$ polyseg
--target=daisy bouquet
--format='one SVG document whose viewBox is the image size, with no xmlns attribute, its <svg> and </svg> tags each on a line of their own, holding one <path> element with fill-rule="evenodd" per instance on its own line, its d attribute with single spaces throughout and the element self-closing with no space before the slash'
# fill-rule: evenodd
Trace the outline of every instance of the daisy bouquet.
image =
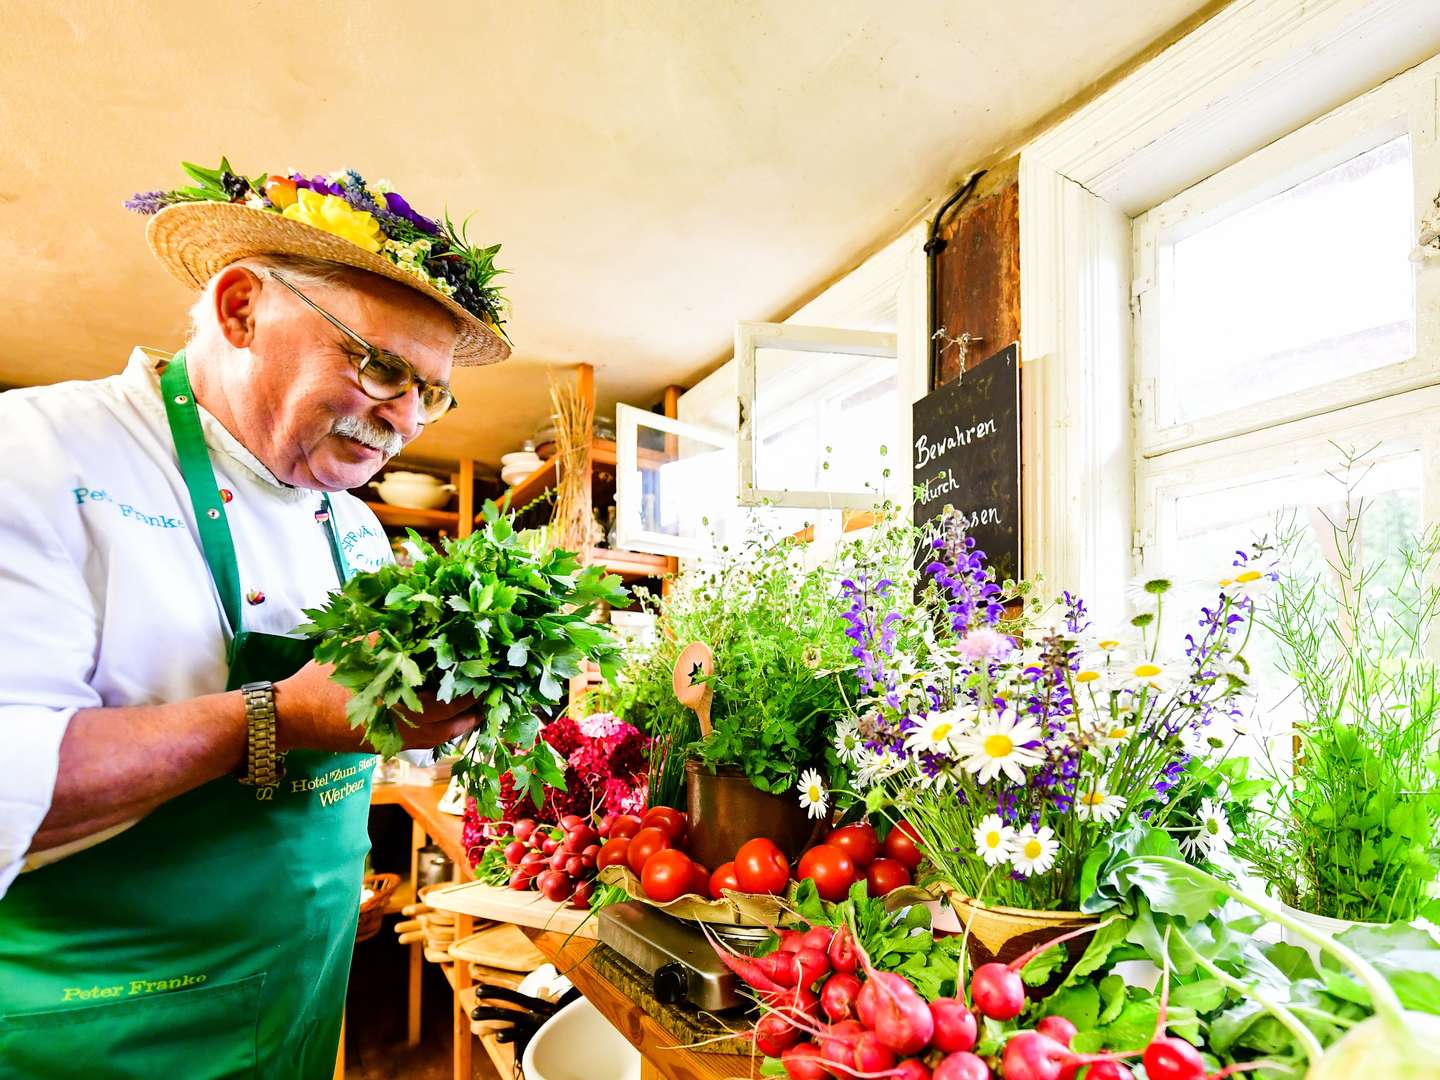
<svg viewBox="0 0 1440 1080">
<path fill-rule="evenodd" d="M 843 589 L 862 698 L 836 735 L 836 748 L 871 810 L 889 805 L 915 827 L 940 878 L 966 895 L 1009 906 L 1042 909 L 1075 908 L 1085 859 L 1112 836 L 1139 820 L 1161 827 L 1193 761 L 1217 756 L 1230 720 L 1238 715 L 1250 672 L 1242 655 L 1253 623 L 1251 592 L 1270 579 L 1242 553 L 1194 625 L 1176 642 L 1161 637 L 1168 580 L 1148 580 L 1135 589 L 1138 613 L 1115 633 L 1094 628 L 1083 599 L 1067 591 L 1051 602 L 1038 597 L 1036 583 L 998 582 L 955 516 L 950 517 L 924 542 L 911 580 L 847 579 Z M 1209 853 L 1225 836 L 1192 820 L 1185 827 Z"/>
</svg>

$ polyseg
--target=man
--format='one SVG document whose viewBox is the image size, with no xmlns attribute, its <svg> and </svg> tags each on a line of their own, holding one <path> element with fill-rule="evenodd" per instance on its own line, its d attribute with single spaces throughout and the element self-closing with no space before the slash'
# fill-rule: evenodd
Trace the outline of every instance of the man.
<svg viewBox="0 0 1440 1080">
<path fill-rule="evenodd" d="M 187 348 L 173 356 L 136 350 L 122 375 L 3 394 L 0 403 L 0 895 L 0 1075 L 32 1077 L 328 1077 L 332 1073 L 359 901 L 372 757 L 345 716 L 347 694 L 290 634 L 345 576 L 389 559 L 388 543 L 371 511 L 344 491 L 360 486 L 454 402 L 447 387 L 452 364 L 492 362 L 509 354 L 493 327 L 497 296 L 487 285 L 485 257 L 352 173 L 249 182 L 223 169 L 190 171 L 200 187 L 149 195 L 151 249 L 185 283 L 202 287 Z M 465 704 L 430 701 L 405 732 L 409 746 L 431 748 L 474 725 Z"/>
</svg>

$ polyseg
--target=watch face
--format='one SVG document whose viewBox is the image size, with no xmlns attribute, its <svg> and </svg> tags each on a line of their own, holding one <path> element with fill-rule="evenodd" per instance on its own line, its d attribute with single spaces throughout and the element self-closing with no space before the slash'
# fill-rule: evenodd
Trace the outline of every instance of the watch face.
<svg viewBox="0 0 1440 1080">
<path fill-rule="evenodd" d="M 269 681 L 256 681 L 244 684 L 240 687 L 241 693 L 269 690 L 273 688 L 273 683 Z"/>
</svg>

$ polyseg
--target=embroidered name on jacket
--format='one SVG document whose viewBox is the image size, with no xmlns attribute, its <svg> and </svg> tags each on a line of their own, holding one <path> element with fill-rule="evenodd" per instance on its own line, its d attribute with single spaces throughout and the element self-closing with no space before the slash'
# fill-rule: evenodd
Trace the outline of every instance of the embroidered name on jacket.
<svg viewBox="0 0 1440 1080">
<path fill-rule="evenodd" d="M 126 503 L 115 501 L 105 489 L 91 489 L 84 487 L 71 489 L 79 506 L 101 502 L 108 503 L 118 509 L 122 517 L 153 528 L 178 529 L 183 527 L 180 518 L 168 515 L 148 514 Z"/>
</svg>

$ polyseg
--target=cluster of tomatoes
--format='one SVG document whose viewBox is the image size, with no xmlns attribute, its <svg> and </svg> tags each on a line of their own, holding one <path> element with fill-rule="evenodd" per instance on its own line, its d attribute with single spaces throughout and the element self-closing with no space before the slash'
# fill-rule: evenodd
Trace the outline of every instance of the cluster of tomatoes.
<svg viewBox="0 0 1440 1080">
<path fill-rule="evenodd" d="M 766 837 L 755 837 L 739 847 L 734 859 L 710 871 L 684 853 L 689 824 L 685 814 L 671 808 L 654 807 L 641 818 L 616 818 L 610 825 L 609 834 L 596 859 L 597 869 L 624 864 L 638 877 L 648 899 L 664 904 L 690 894 L 703 899 L 723 899 L 726 890 L 752 894 L 784 894 L 792 880 L 812 879 L 821 898 L 832 901 L 843 900 L 856 881 L 866 880 L 870 896 L 882 895 L 911 882 L 911 874 L 921 858 L 915 831 L 902 821 L 881 841 L 871 825 L 862 822 L 837 829 L 803 853 L 793 868 L 778 845 Z"/>
</svg>

